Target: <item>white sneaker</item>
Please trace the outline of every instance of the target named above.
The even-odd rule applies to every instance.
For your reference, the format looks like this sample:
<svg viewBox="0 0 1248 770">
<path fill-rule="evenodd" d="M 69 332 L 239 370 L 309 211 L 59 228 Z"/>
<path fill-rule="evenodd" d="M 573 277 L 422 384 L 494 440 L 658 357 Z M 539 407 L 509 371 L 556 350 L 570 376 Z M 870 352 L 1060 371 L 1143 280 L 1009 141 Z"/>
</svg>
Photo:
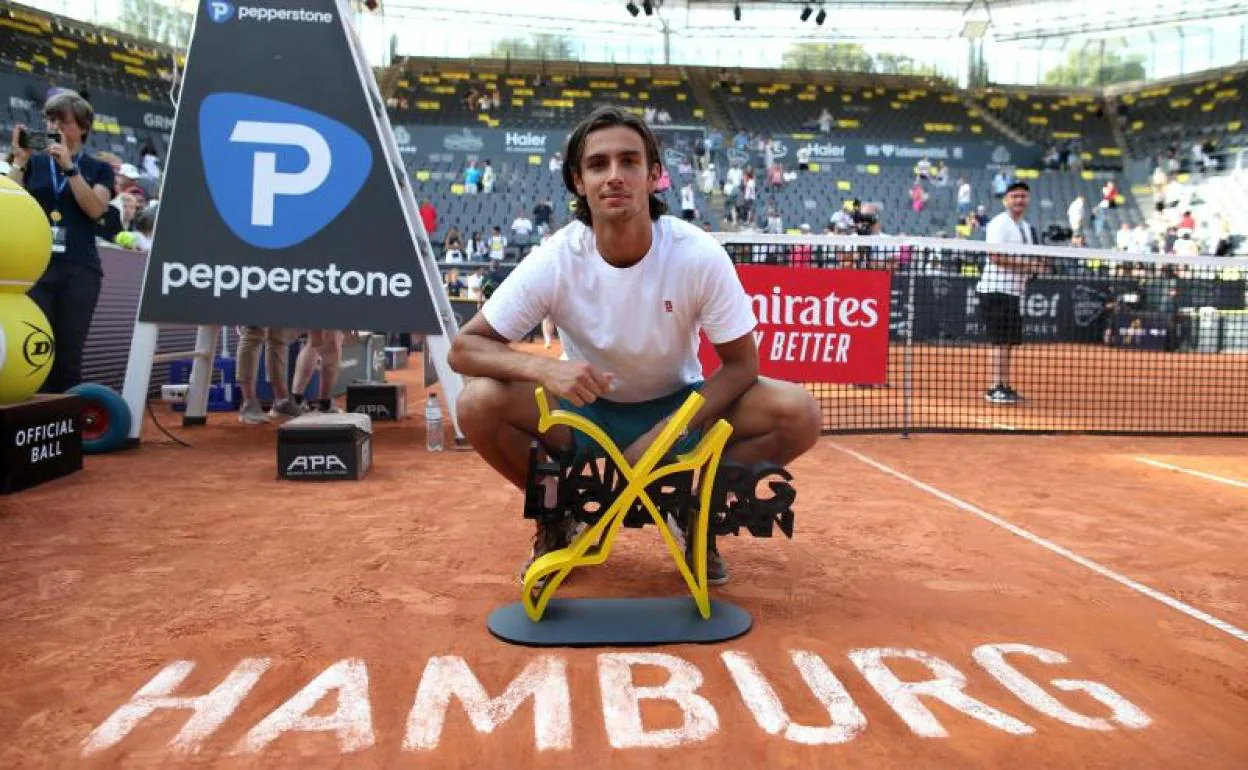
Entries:
<svg viewBox="0 0 1248 770">
<path fill-rule="evenodd" d="M 268 422 L 268 418 L 259 401 L 245 401 L 240 410 L 239 417 L 241 423 L 253 425 L 264 424 Z"/>
<path fill-rule="evenodd" d="M 296 404 L 290 397 L 285 399 L 275 400 L 268 414 L 269 418 L 288 417 L 299 417 L 306 411 L 306 407 Z"/>
</svg>

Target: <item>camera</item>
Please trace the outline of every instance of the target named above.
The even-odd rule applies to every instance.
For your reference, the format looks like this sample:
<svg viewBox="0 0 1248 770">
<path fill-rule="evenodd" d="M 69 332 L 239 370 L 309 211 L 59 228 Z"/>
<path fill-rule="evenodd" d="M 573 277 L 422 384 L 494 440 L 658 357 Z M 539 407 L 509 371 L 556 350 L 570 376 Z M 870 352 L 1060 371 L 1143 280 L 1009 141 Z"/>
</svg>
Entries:
<svg viewBox="0 0 1248 770">
<path fill-rule="evenodd" d="M 23 149 L 28 149 L 34 152 L 44 152 L 49 146 L 62 142 L 60 133 L 51 131 L 45 132 L 31 132 L 25 129 L 20 129 L 18 139 L 18 146 Z"/>
</svg>

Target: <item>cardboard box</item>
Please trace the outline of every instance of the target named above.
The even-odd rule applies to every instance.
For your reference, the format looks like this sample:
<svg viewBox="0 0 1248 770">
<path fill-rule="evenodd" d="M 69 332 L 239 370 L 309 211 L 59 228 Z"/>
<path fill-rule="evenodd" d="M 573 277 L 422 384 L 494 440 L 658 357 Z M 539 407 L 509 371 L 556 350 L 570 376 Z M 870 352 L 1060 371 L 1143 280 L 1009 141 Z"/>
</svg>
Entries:
<svg viewBox="0 0 1248 770">
<path fill-rule="evenodd" d="M 14 492 L 72 474 L 82 469 L 82 411 L 86 400 L 73 395 L 38 395 L 17 404 L 0 405 L 0 494 Z"/>
<path fill-rule="evenodd" d="M 313 412 L 288 421 L 279 427 L 277 449 L 278 478 L 304 481 L 355 480 L 362 479 L 371 466 L 371 445 L 372 421 L 366 414 L 323 414 Z"/>
<path fill-rule="evenodd" d="M 347 387 L 347 413 L 367 414 L 373 421 L 396 421 L 407 417 L 407 404 L 406 383 L 399 382 L 373 383 L 356 382 Z"/>
</svg>

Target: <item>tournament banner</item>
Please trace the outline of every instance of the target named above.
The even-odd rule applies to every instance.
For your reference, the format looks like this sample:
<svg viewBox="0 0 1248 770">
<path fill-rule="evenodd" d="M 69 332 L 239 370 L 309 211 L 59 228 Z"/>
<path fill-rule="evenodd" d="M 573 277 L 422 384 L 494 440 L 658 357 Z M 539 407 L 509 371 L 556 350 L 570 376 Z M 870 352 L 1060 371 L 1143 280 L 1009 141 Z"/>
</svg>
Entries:
<svg viewBox="0 0 1248 770">
<path fill-rule="evenodd" d="M 143 101 L 92 86 L 80 87 L 62 82 L 57 87 L 75 90 L 85 94 L 95 113 L 97 123 L 113 123 L 133 129 L 142 138 L 147 130 L 153 133 L 168 133 L 172 128 L 175 109 L 165 96 L 161 100 Z M 49 84 L 57 79 L 46 79 L 15 73 L 0 73 L 0 94 L 5 94 L 10 111 L 17 112 L 39 113 L 46 99 L 53 89 Z"/>
<path fill-rule="evenodd" d="M 797 168 L 797 150 L 804 148 L 810 150 L 810 162 L 818 165 L 820 170 L 834 172 L 847 166 L 860 173 L 868 166 L 900 166 L 911 168 L 925 157 L 934 164 L 939 161 L 953 169 L 971 168 L 996 169 L 1008 167 L 1039 168 L 1043 153 L 1039 147 L 1027 147 L 1009 142 L 927 142 L 920 144 L 911 141 L 863 140 L 833 134 L 785 134 L 773 136 L 773 159 L 789 168 Z M 729 146 L 726 151 L 727 157 L 740 165 L 751 164 L 758 168 L 763 167 L 766 159 L 754 142 L 744 151 Z"/>
<path fill-rule="evenodd" d="M 534 157 L 540 158 L 539 163 L 545 163 L 553 154 L 563 151 L 570 130 L 496 129 L 471 126 L 430 126 L 403 123 L 395 126 L 394 133 L 400 152 L 404 155 L 428 156 L 450 154 L 466 158 L 498 160 Z M 692 162 L 696 142 L 705 135 L 704 129 L 685 126 L 654 126 L 653 130 L 659 141 L 667 163 L 674 167 L 682 157 Z"/>
<path fill-rule="evenodd" d="M 371 72 L 355 38 L 345 0 L 199 0 L 163 185 L 161 205 L 147 268 L 139 320 L 151 323 L 232 324 L 444 334 L 442 322 L 453 323 L 449 309 L 439 309 L 425 270 L 433 260 Z"/>
<path fill-rule="evenodd" d="M 797 269 L 780 266 L 737 265 L 737 273 L 750 299 L 758 325 L 754 332 L 759 354 L 761 375 L 788 381 L 854 384 L 884 384 L 887 380 L 891 279 L 886 271 Z M 702 361 L 704 376 L 708 377 L 721 366 L 713 347 L 703 334 L 699 357 Z"/>
</svg>

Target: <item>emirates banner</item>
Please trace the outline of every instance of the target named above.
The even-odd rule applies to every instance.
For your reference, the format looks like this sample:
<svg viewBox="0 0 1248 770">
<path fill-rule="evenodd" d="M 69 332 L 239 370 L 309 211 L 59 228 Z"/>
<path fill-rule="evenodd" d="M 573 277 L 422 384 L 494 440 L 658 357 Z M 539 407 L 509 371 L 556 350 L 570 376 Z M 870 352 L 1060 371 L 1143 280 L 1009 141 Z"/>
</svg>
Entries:
<svg viewBox="0 0 1248 770">
<path fill-rule="evenodd" d="M 754 333 L 760 357 L 760 374 L 786 381 L 855 384 L 884 384 L 887 380 L 891 286 L 889 272 L 874 270 L 817 270 L 758 265 L 737 265 L 737 272 L 750 299 L 758 325 Z M 704 335 L 699 353 L 706 378 L 720 367 L 720 360 Z"/>
</svg>

